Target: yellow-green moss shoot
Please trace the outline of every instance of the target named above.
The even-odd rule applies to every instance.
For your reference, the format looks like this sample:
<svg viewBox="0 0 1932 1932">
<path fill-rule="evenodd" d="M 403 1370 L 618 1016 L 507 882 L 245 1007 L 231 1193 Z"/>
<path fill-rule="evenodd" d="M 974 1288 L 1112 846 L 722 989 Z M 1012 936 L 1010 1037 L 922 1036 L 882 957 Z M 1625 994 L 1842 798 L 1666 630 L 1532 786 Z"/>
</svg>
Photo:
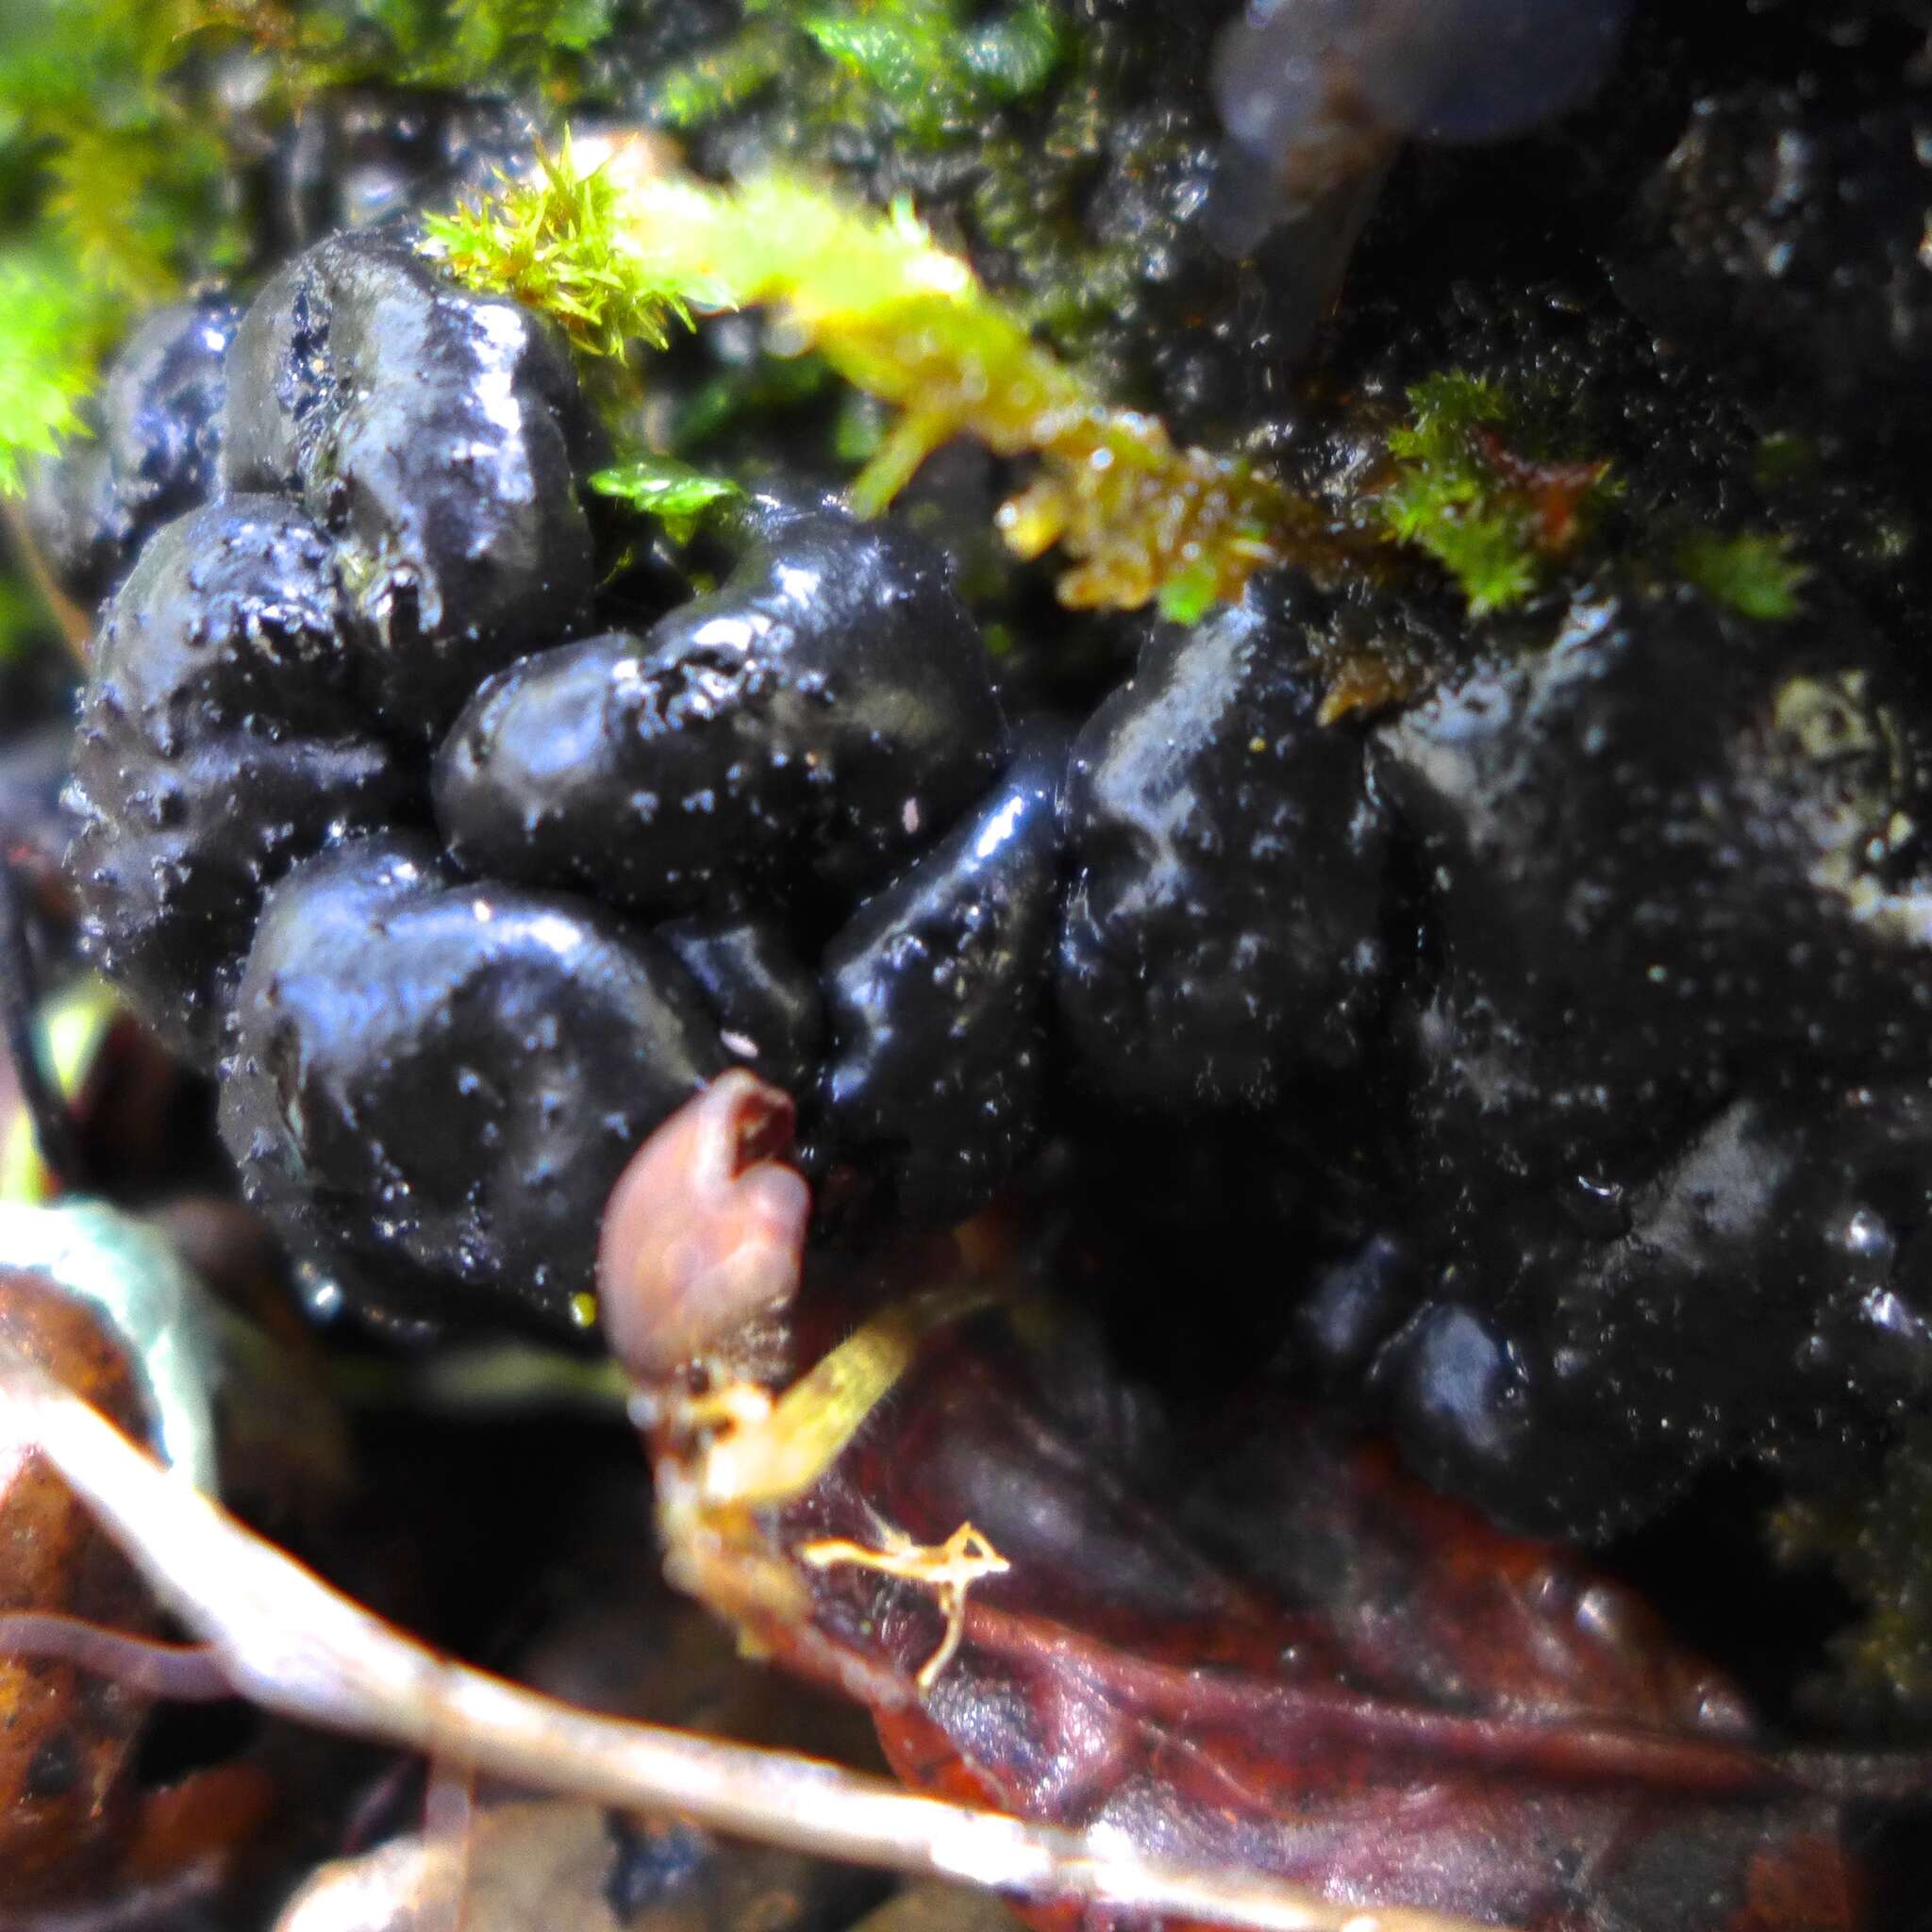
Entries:
<svg viewBox="0 0 1932 1932">
<path fill-rule="evenodd" d="M 862 516 L 882 511 L 936 448 L 968 435 L 1002 456 L 1039 459 L 1031 485 L 999 512 L 1006 543 L 1025 559 L 1058 546 L 1070 562 L 1058 591 L 1070 607 L 1135 608 L 1155 601 L 1183 620 L 1240 592 L 1254 573 L 1288 561 L 1332 565 L 1333 543 L 1314 510 L 1242 460 L 1175 445 L 1158 418 L 1111 407 L 1051 352 L 900 204 L 885 214 L 852 205 L 825 188 L 774 173 L 727 190 L 701 183 L 669 163 L 661 148 L 639 138 L 596 158 L 587 148 L 543 159 L 529 176 L 431 225 L 430 247 L 470 285 L 513 294 L 556 316 L 586 351 L 608 355 L 626 337 L 660 341 L 667 323 L 688 310 L 772 307 L 780 346 L 817 353 L 842 378 L 897 411 L 882 443 L 853 483 L 849 500 Z"/>
</svg>

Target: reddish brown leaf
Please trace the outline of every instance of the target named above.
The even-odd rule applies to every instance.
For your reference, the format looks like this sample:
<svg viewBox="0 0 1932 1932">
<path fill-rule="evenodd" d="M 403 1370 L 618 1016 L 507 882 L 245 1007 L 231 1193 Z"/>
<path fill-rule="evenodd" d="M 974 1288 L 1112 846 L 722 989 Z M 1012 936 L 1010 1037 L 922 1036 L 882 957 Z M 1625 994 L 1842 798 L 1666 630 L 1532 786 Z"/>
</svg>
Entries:
<svg viewBox="0 0 1932 1932">
<path fill-rule="evenodd" d="M 917 1363 L 824 1480 L 779 1519 L 778 1544 L 792 1555 L 831 1539 L 904 1556 L 906 1541 L 937 1547 L 970 1522 L 1010 1565 L 972 1584 L 959 1648 L 924 1699 L 908 1693 L 947 1634 L 937 1591 L 848 1560 L 793 1566 L 811 1600 L 811 1641 L 777 1648 L 821 1674 L 828 1649 L 891 1676 L 894 1694 L 876 1699 L 878 1729 L 894 1766 L 910 1784 L 1067 1824 L 1113 1832 L 1143 1850 L 1313 1882 L 1338 1901 L 1409 1905 L 1543 1932 L 1853 1932 L 1858 1895 L 1834 1802 L 1799 1790 L 1760 1745 L 1736 1690 L 1673 1642 L 1637 1601 L 1558 1551 L 1507 1538 L 1407 1479 L 1386 1453 L 1336 1441 L 1305 1417 L 1262 1409 L 1180 1442 L 1141 1425 L 1104 1369 L 1075 1348 L 1028 1356 L 995 1315 L 928 1337 Z"/>
</svg>

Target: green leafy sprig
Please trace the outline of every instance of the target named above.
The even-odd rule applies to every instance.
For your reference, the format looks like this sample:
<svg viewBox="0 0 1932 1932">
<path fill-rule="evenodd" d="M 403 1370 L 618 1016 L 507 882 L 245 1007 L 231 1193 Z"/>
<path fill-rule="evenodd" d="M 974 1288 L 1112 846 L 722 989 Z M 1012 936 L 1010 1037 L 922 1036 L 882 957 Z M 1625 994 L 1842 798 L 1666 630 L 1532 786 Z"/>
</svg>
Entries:
<svg viewBox="0 0 1932 1932">
<path fill-rule="evenodd" d="M 1922 1718 L 1932 1707 L 1932 1425 L 1920 1419 L 1907 1427 L 1875 1482 L 1860 1492 L 1788 1504 L 1771 1519 L 1773 1549 L 1788 1564 L 1827 1562 L 1861 1607 L 1861 1619 L 1836 1638 L 1831 1648 L 1846 1687 L 1874 1700 L 1881 1711 Z"/>
<path fill-rule="evenodd" d="M 481 94 L 538 94 L 559 100 L 570 96 L 586 55 L 610 33 L 616 23 L 618 0 L 175 0 L 247 36 L 274 65 L 274 84 L 285 104 L 294 106 L 322 88 L 375 83 Z"/>
<path fill-rule="evenodd" d="M 99 360 L 120 320 L 120 305 L 96 285 L 75 279 L 58 255 L 43 245 L 0 253 L 0 495 L 16 494 L 24 486 L 26 460 L 53 453 L 61 439 L 82 429 L 77 408 L 92 387 Z"/>
<path fill-rule="evenodd" d="M 718 307 L 722 291 L 667 267 L 658 272 L 627 243 L 625 196 L 613 175 L 602 167 L 580 168 L 568 132 L 558 152 L 537 148 L 535 175 L 525 180 L 505 179 L 498 193 L 425 221 L 429 242 L 450 274 L 471 285 L 512 297 L 556 320 L 579 351 L 591 357 L 622 359 L 639 341 L 656 349 L 667 346 L 673 323 L 690 326 L 692 301 Z"/>
<path fill-rule="evenodd" d="M 198 0 L 12 0 L 0 31 L 0 494 L 20 490 L 25 463 L 80 427 L 78 407 L 92 384 L 101 357 L 136 308 L 167 299 L 198 275 L 231 266 L 239 256 L 240 230 L 230 195 L 231 158 L 219 123 L 201 97 L 203 56 L 234 34 Z"/>
<path fill-rule="evenodd" d="M 1391 536 L 1423 549 L 1451 573 L 1476 617 L 1522 603 L 1540 586 L 1551 559 L 1572 548 L 1613 489 L 1607 462 L 1558 460 L 1521 453 L 1518 415 L 1497 386 L 1464 370 L 1451 370 L 1432 375 L 1407 391 L 1412 419 L 1388 438 L 1395 474 L 1379 505 Z"/>
<path fill-rule="evenodd" d="M 797 25 L 815 47 L 887 104 L 908 131 L 926 140 L 980 108 L 1020 101 L 1039 92 L 1052 76 L 1067 50 L 1061 25 L 1049 0 L 1024 0 L 994 18 L 970 22 L 955 0 L 873 0 L 871 5 L 811 8 L 802 13 Z"/>
</svg>

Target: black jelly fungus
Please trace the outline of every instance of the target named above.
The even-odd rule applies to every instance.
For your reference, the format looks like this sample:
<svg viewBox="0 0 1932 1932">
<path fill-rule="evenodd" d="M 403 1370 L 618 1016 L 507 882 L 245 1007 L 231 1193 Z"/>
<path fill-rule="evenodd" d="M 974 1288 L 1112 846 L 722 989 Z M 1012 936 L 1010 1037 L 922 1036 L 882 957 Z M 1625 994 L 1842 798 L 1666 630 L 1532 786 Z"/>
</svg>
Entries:
<svg viewBox="0 0 1932 1932">
<path fill-rule="evenodd" d="M 295 493 L 339 544 L 364 682 L 378 713 L 393 732 L 421 740 L 437 734 L 484 675 L 567 627 L 590 598 L 594 569 L 590 527 L 577 495 L 578 473 L 592 459 L 598 435 L 560 341 L 546 323 L 513 302 L 468 293 L 443 279 L 403 239 L 381 230 L 334 236 L 297 258 L 272 279 L 244 316 L 230 357 L 225 475 L 229 488 Z"/>
<path fill-rule="evenodd" d="M 1387 814 L 1365 782 L 1358 733 L 1319 722 L 1324 681 L 1305 656 L 1291 596 L 1278 579 L 1182 636 L 1158 631 L 1144 647 L 1134 677 L 1100 706 L 1075 741 L 1068 783 L 1069 837 L 1075 872 L 1059 944 L 1059 1008 L 1094 1080 L 1121 1096 L 1172 1107 L 1268 1099 L 1299 1070 L 1352 1064 L 1383 991 L 1382 889 L 1390 836 Z"/>
<path fill-rule="evenodd" d="M 250 1192 L 294 1246 L 337 1276 L 347 1298 L 389 1314 L 439 1321 L 525 1319 L 566 1330 L 591 1290 L 604 1203 L 623 1166 L 648 1132 L 726 1063 L 698 991 L 673 958 L 647 936 L 593 906 L 560 895 L 459 881 L 428 840 L 387 838 L 355 842 L 309 862 L 271 896 L 238 993 L 235 1056 L 225 1073 L 221 1129 Z"/>
<path fill-rule="evenodd" d="M 26 519 L 38 550 L 60 587 L 83 605 L 92 605 L 116 586 L 153 530 L 209 499 L 218 488 L 228 353 L 242 312 L 225 294 L 214 292 L 156 309 L 138 325 L 105 370 L 100 393 L 86 405 L 97 435 L 70 444 L 58 458 L 35 466 L 26 500 Z"/>
<path fill-rule="evenodd" d="M 862 904 L 826 949 L 824 974 L 832 1044 L 818 1091 L 823 1122 L 832 1150 L 891 1188 L 901 1211 L 924 1222 L 956 1219 L 983 1203 L 1012 1172 L 1041 1132 L 1046 1052 L 1044 1001 L 1059 893 L 1062 841 L 1058 796 L 1065 758 L 1064 734 L 1047 726 L 1026 743 L 1005 777 L 952 831 Z"/>
<path fill-rule="evenodd" d="M 796 1094 L 808 1087 L 814 1074 L 825 1029 L 824 1003 L 817 978 L 798 952 L 783 923 L 772 913 L 729 910 L 690 915 L 662 924 L 656 932 L 700 988 L 718 1023 L 724 1050 L 772 1084 Z"/>
<path fill-rule="evenodd" d="M 458 862 L 480 874 L 578 886 L 639 908 L 674 912 L 714 903 L 744 886 L 851 893 L 931 840 L 997 773 L 1005 733 L 977 632 L 953 590 L 942 556 L 905 531 L 824 513 L 792 518 L 752 543 L 722 589 L 679 607 L 637 640 L 615 634 L 525 658 L 481 688 L 438 755 L 435 789 L 439 820 Z"/>
<path fill-rule="evenodd" d="M 77 733 L 72 795 L 81 822 L 70 858 L 89 950 L 164 1039 L 205 1064 L 219 1049 L 232 988 L 265 890 L 295 861 L 330 841 L 382 825 L 404 805 L 413 782 L 366 724 L 343 644 L 350 620 L 331 545 L 298 508 L 280 498 L 242 495 L 192 513 L 156 534 L 103 616 Z"/>
</svg>

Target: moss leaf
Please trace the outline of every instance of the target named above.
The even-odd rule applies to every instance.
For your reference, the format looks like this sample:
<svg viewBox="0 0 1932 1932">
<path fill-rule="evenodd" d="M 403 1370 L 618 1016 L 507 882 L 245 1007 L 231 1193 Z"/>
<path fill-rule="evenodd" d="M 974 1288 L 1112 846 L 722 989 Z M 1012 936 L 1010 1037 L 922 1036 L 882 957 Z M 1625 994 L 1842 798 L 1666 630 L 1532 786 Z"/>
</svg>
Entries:
<svg viewBox="0 0 1932 1932">
<path fill-rule="evenodd" d="M 744 492 L 730 479 L 702 472 L 671 457 L 643 454 L 591 475 L 589 486 L 601 494 L 628 503 L 633 508 L 660 520 L 675 542 L 688 542 L 708 512 L 716 505 L 741 500 Z"/>
</svg>

